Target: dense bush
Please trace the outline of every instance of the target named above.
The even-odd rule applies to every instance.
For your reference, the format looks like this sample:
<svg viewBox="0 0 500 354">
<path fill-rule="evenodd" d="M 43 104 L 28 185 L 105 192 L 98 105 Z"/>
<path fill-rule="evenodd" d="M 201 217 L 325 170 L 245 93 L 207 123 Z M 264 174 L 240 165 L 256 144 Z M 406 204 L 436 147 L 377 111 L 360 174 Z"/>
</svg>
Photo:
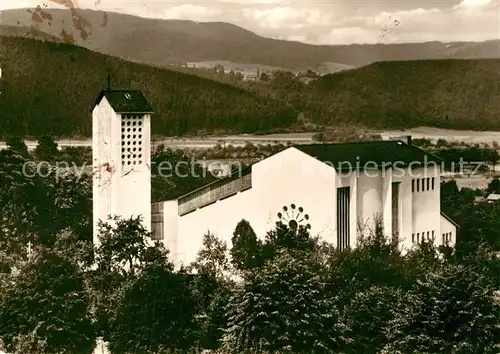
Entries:
<svg viewBox="0 0 500 354">
<path fill-rule="evenodd" d="M 89 295 L 85 288 L 84 279 L 76 264 L 50 249 L 41 248 L 37 250 L 33 258 L 22 267 L 18 276 L 13 277 L 12 282 L 1 295 L 0 326 L 0 336 L 8 351 L 19 353 L 62 354 L 91 354 L 95 346 L 95 332 L 90 311 L 90 304 Z"/>
<path fill-rule="evenodd" d="M 340 315 L 336 302 L 336 298 L 328 296 L 324 274 L 325 269 L 315 256 L 306 251 L 283 249 L 277 252 L 276 258 L 265 263 L 261 268 L 246 276 L 244 282 L 237 289 L 230 303 L 231 314 L 225 339 L 225 346 L 234 353 L 251 352 L 328 353 L 337 352 L 343 345 L 343 326 L 340 319 Z"/>
<path fill-rule="evenodd" d="M 500 335 L 500 310 L 498 299 L 494 298 L 496 289 L 490 280 L 480 269 L 459 265 L 443 264 L 437 271 L 425 272 L 414 285 L 404 306 L 390 320 L 386 328 L 389 342 L 385 348 L 391 353 L 395 352 L 468 353 L 497 353 Z"/>
<path fill-rule="evenodd" d="M 161 348 L 178 349 L 187 351 L 197 343 L 197 325 L 195 318 L 197 307 L 192 293 L 189 286 L 190 276 L 174 273 L 172 265 L 168 263 L 166 255 L 160 253 L 160 258 L 146 264 L 137 278 L 125 283 L 121 295 L 113 306 L 113 314 L 111 322 L 110 349 L 112 353 L 158 352 Z"/>
</svg>

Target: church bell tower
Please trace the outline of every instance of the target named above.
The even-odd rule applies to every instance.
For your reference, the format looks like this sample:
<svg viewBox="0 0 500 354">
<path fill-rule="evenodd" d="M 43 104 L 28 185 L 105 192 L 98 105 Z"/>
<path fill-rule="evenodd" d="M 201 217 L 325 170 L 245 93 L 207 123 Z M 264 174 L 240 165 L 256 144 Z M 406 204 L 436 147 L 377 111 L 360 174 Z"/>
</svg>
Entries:
<svg viewBox="0 0 500 354">
<path fill-rule="evenodd" d="M 108 89 L 100 91 L 92 110 L 92 144 L 93 166 L 93 234 L 94 244 L 98 244 L 98 221 L 107 221 L 109 215 L 113 216 L 117 215 L 124 219 L 141 216 L 145 228 L 151 231 L 151 202 L 150 121 L 153 110 L 142 93 L 138 90 L 111 90 L 109 75 L 108 78 Z"/>
</svg>

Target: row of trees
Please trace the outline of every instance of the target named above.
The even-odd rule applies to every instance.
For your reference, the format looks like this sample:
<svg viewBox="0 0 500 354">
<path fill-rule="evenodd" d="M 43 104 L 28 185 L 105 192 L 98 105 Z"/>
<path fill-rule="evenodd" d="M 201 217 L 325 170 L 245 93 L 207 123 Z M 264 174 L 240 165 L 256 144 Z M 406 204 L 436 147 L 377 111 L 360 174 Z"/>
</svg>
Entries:
<svg viewBox="0 0 500 354">
<path fill-rule="evenodd" d="M 182 155 L 195 157 L 199 159 L 238 159 L 266 157 L 293 145 L 290 140 L 285 144 L 275 141 L 274 143 L 260 144 L 247 143 L 243 146 L 235 146 L 231 144 L 219 143 L 212 148 L 200 149 L 184 149 Z M 423 142 L 415 138 L 414 145 L 426 147 L 428 151 L 432 152 L 444 159 L 447 166 L 460 163 L 468 164 L 480 162 L 488 164 L 496 164 L 500 159 L 496 148 L 482 147 L 477 145 L 458 147 L 449 147 L 449 145 L 436 144 Z M 66 147 L 59 150 L 52 136 L 42 136 L 39 140 L 39 146 L 35 151 L 34 156 L 38 159 L 46 161 L 65 161 L 80 165 L 91 163 L 91 148 L 85 147 Z M 335 129 L 326 129 L 314 135 L 314 140 L 321 142 L 350 142 L 358 140 L 381 140 L 380 135 L 364 133 L 357 129 L 350 127 L 339 127 Z M 26 146 L 21 137 L 7 137 L 7 145 L 24 155 L 28 155 Z M 156 147 L 152 155 L 165 154 L 173 154 L 172 150 L 161 144 Z"/>
<path fill-rule="evenodd" d="M 244 219 L 236 227 L 230 247 L 211 234 L 205 235 L 203 247 L 192 265 L 176 270 L 162 244 L 151 245 L 146 240 L 149 235 L 138 219 L 123 220 L 116 218 L 101 225 L 100 245 L 95 248 L 77 241 L 68 234 L 60 234 L 53 246 L 37 245 L 28 260 L 14 264 L 17 272 L 4 275 L 0 295 L 0 335 L 6 350 L 14 352 L 45 353 L 91 353 L 99 336 L 105 340 L 111 353 L 186 353 L 209 349 L 224 353 L 398 353 L 496 353 L 500 335 L 500 303 L 497 295 L 499 262 L 485 248 L 473 258 L 460 259 L 449 249 L 437 250 L 425 243 L 404 256 L 385 239 L 381 229 L 361 240 L 358 249 L 340 252 L 310 236 L 306 227 L 293 228 L 280 223 L 260 241 Z"/>
<path fill-rule="evenodd" d="M 448 164 L 455 163 L 455 164 L 460 163 L 473 164 L 478 162 L 482 162 L 494 165 L 497 164 L 500 159 L 500 155 L 498 153 L 496 149 L 488 148 L 482 148 L 475 146 L 464 148 L 453 148 L 439 149 L 436 154 L 445 160 Z"/>
<path fill-rule="evenodd" d="M 457 251 L 463 254 L 470 254 L 476 251 L 482 244 L 486 244 L 496 251 L 500 251 L 500 240 L 497 233 L 500 229 L 500 203 L 475 203 L 475 197 L 479 195 L 485 195 L 484 191 L 467 188 L 463 188 L 459 189 L 455 180 L 450 180 L 441 184 L 441 210 L 453 219 L 458 221 L 460 225 L 460 238 Z M 495 193 L 495 188 L 498 188 L 498 180 L 493 179 L 489 186 L 490 191 Z"/>
<path fill-rule="evenodd" d="M 277 69 L 272 71 L 261 71 L 258 69 L 254 73 L 255 77 L 250 80 L 245 80 L 244 69 L 225 69 L 222 64 L 218 64 L 212 67 L 196 67 L 196 65 L 190 66 L 186 63 L 182 63 L 174 68 L 179 71 L 187 73 L 191 73 L 211 79 L 230 84 L 248 88 L 257 87 L 253 84 L 257 82 L 264 83 L 274 83 L 277 76 L 277 80 L 284 75 L 293 79 L 299 82 L 301 78 L 317 79 L 321 76 L 316 72 L 310 69 L 301 72 Z"/>
</svg>

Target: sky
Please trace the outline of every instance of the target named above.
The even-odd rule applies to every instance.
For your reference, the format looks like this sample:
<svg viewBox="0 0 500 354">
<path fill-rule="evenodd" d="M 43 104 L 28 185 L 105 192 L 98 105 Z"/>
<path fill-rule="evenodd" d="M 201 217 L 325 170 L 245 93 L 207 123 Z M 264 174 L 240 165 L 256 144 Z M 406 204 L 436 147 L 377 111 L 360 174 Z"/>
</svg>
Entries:
<svg viewBox="0 0 500 354">
<path fill-rule="evenodd" d="M 493 39 L 500 39 L 500 0 L 450 0 L 446 1 L 374 0 L 355 1 L 343 0 L 303 1 L 275 0 L 221 0 L 203 1 L 199 0 L 179 2 L 164 0 L 139 1 L 135 0 L 0 0 L 0 10 L 15 8 L 33 7 L 46 4 L 50 7 L 61 7 L 61 4 L 73 2 L 79 7 L 126 13 L 146 17 L 169 19 L 184 19 L 202 22 L 219 21 L 233 23 L 266 37 L 298 41 L 314 44 L 385 43 L 439 41 L 479 41 Z"/>
</svg>

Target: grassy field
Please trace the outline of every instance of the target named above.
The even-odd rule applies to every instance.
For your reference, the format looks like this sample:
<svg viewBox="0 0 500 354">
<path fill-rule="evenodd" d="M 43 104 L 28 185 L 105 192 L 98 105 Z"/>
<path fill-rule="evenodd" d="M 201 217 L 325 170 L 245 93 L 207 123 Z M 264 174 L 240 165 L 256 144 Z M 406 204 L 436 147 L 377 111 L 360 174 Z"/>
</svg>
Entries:
<svg viewBox="0 0 500 354">
<path fill-rule="evenodd" d="M 164 144 L 169 146 L 198 147 L 203 148 L 213 146 L 218 143 L 235 144 L 244 144 L 248 142 L 256 143 L 271 143 L 280 142 L 285 143 L 289 141 L 293 143 L 312 143 L 315 132 L 303 132 L 301 133 L 291 133 L 258 135 L 248 134 L 217 136 L 210 136 L 197 138 L 179 137 L 164 137 L 158 136 L 151 138 L 155 145 Z M 445 129 L 441 129 L 429 127 L 419 127 L 417 128 L 402 130 L 377 130 L 371 131 L 371 133 L 380 134 L 383 139 L 387 139 L 400 136 L 411 135 L 413 139 L 427 138 L 433 140 L 444 139 L 448 141 L 461 141 L 469 143 L 481 143 L 490 144 L 494 141 L 500 141 L 500 132 L 492 131 L 469 131 Z M 66 139 L 58 141 L 59 145 L 64 146 L 86 146 L 91 147 L 91 139 Z M 28 147 L 33 148 L 38 143 L 34 140 L 30 141 L 26 140 Z M 2 142 L 0 142 L 0 149 L 6 145 Z"/>
<path fill-rule="evenodd" d="M 307 133 L 298 133 L 259 135 L 244 134 L 242 135 L 218 136 L 202 138 L 188 138 L 154 137 L 152 140 L 152 151 L 162 143 L 167 147 L 177 149 L 205 149 L 213 147 L 217 144 L 239 146 L 243 146 L 248 143 L 259 144 L 270 144 L 291 142 L 294 144 L 312 143 L 314 133 L 311 132 Z M 500 141 L 500 132 L 488 131 L 481 132 L 450 130 L 425 127 L 413 128 L 415 129 L 401 130 L 373 131 L 379 134 L 385 139 L 406 135 L 411 135 L 413 139 L 426 138 L 435 140 L 442 139 L 450 141 L 462 141 L 470 143 L 481 143 L 490 144 L 494 141 Z M 469 176 L 465 175 L 461 176 L 442 176 L 443 181 L 455 179 L 459 188 L 485 189 L 493 177 L 486 174 Z M 59 145 L 62 147 L 74 146 L 91 147 L 92 142 L 90 139 L 86 140 L 69 140 L 67 139 L 58 141 Z M 26 141 L 29 149 L 32 150 L 36 147 L 38 141 Z M 5 144 L 0 141 L 0 149 L 5 148 Z M 500 171 L 500 165 L 495 167 L 495 171 Z"/>
</svg>

